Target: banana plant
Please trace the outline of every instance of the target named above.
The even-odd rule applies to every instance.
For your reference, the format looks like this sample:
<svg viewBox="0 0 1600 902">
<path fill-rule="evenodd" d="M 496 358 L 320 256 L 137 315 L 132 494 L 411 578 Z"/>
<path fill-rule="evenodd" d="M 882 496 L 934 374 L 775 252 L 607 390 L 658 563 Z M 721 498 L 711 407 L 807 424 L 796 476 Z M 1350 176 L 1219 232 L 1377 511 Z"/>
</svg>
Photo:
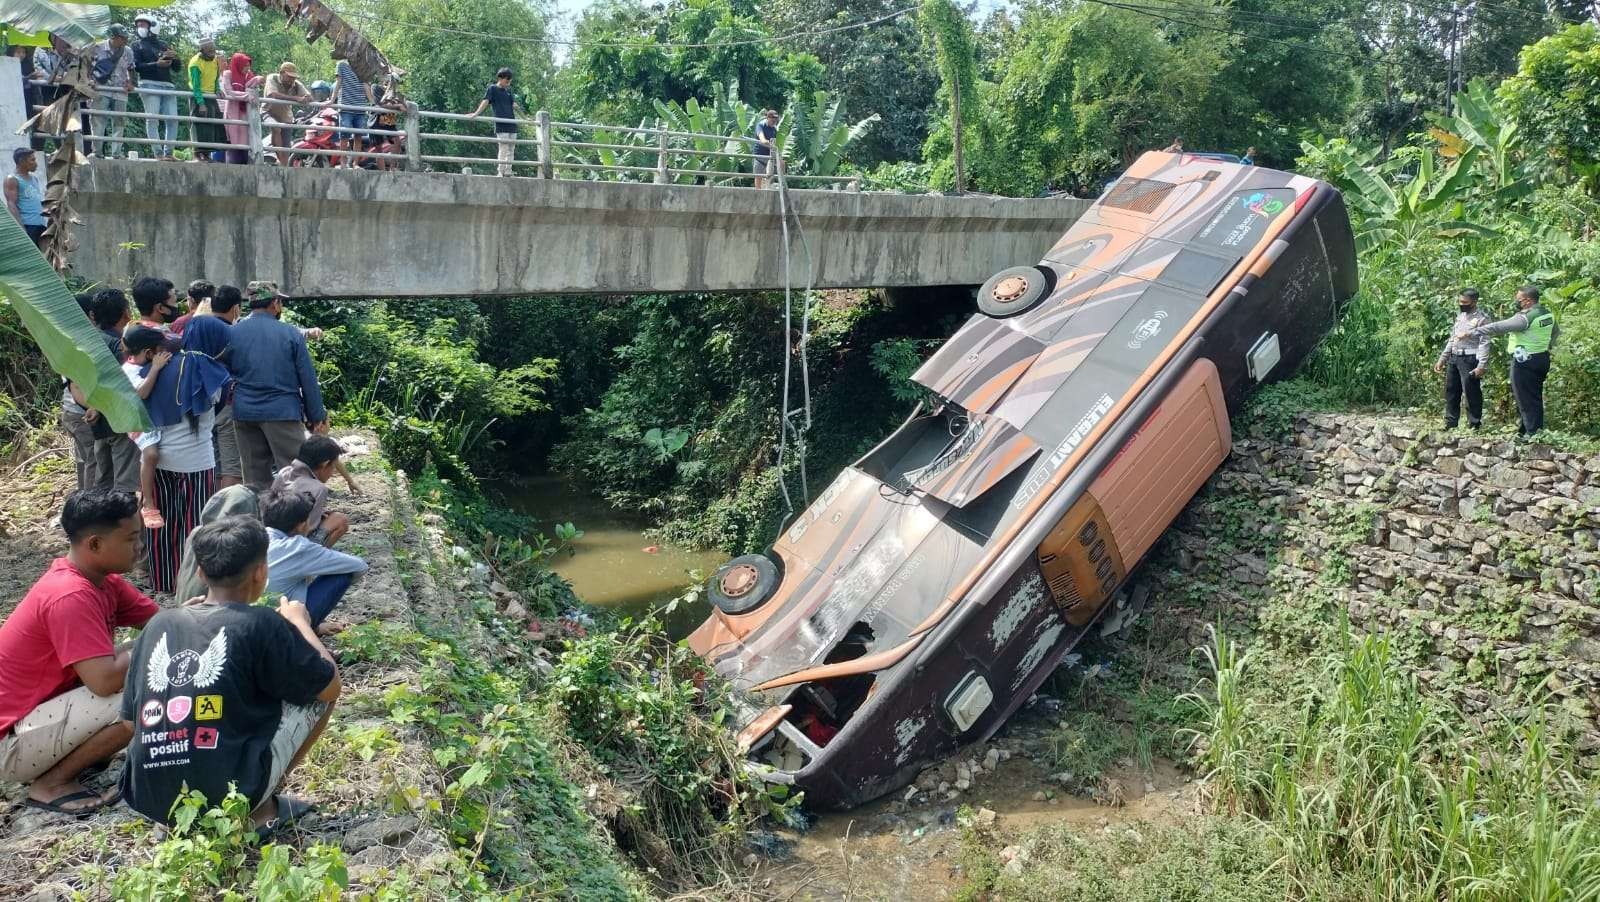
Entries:
<svg viewBox="0 0 1600 902">
<path fill-rule="evenodd" d="M 834 175 L 849 149 L 879 118 L 877 113 L 850 125 L 844 121 L 841 98 L 830 98 L 828 92 L 818 89 L 809 99 L 799 96 L 791 99 L 788 118 L 780 132 L 784 158 L 790 172 L 822 176 Z"/>
<path fill-rule="evenodd" d="M 74 47 L 86 46 L 100 40 L 111 23 L 110 9 L 105 5 L 68 5 L 52 3 L 47 0 L 0 0 L 0 24 L 25 34 L 48 32 L 55 34 Z"/>
<path fill-rule="evenodd" d="M 1469 84 L 1467 89 L 1454 97 L 1455 112 L 1449 117 L 1433 116 L 1429 134 L 1439 146 L 1439 155 L 1447 159 L 1459 159 L 1471 151 L 1476 151 L 1477 170 L 1486 177 L 1481 189 L 1482 199 L 1500 207 L 1524 198 L 1535 190 L 1538 181 L 1527 165 L 1523 152 L 1517 124 L 1502 114 L 1488 85 L 1479 78 Z"/>
<path fill-rule="evenodd" d="M 586 133 L 579 132 L 578 140 L 587 143 L 615 145 L 607 148 L 565 148 L 563 155 L 566 162 L 609 167 L 601 170 L 578 170 L 581 178 L 603 181 L 650 181 L 652 175 L 615 168 L 624 167 L 655 168 L 658 146 L 654 137 L 636 132 L 596 128 Z M 630 147 L 626 150 L 617 150 L 616 146 Z"/>
<path fill-rule="evenodd" d="M 672 155 L 669 166 L 674 169 L 724 173 L 733 173 L 745 168 L 741 159 L 718 154 L 748 153 L 752 150 L 745 136 L 752 130 L 757 111 L 737 97 L 737 85 L 728 85 L 723 96 L 714 98 L 710 104 L 701 104 L 695 97 L 681 103 L 656 100 L 654 105 L 661 122 L 672 132 L 691 133 L 699 137 L 676 136 L 671 139 Z M 677 182 L 694 182 L 699 176 L 681 174 L 673 177 Z"/>
<path fill-rule="evenodd" d="M 1415 154 L 1397 155 L 1381 166 L 1373 166 L 1365 156 L 1341 144 L 1331 144 L 1322 148 L 1306 147 L 1307 153 L 1318 153 L 1334 169 L 1329 174 L 1339 185 L 1355 215 L 1357 247 L 1367 250 L 1389 242 L 1406 241 L 1427 233 L 1443 237 L 1493 236 L 1499 232 L 1466 218 L 1465 202 L 1476 177 L 1473 167 L 1479 151 L 1474 147 L 1466 150 L 1441 171 L 1436 168 L 1434 151 L 1426 148 Z M 1401 183 L 1402 169 L 1415 155 L 1416 171 L 1407 182 Z"/>
<path fill-rule="evenodd" d="M 700 137 L 673 137 L 670 168 L 705 172 L 732 173 L 748 169 L 748 160 L 719 154 L 750 154 L 753 150 L 753 133 L 761 111 L 739 99 L 737 84 L 728 84 L 722 93 L 704 105 L 694 97 L 682 103 L 658 100 L 654 104 L 660 123 L 670 130 Z M 853 124 L 844 121 L 841 102 L 820 89 L 808 98 L 794 97 L 775 140 L 791 174 L 830 175 L 836 173 L 850 147 L 879 118 L 876 114 Z M 694 181 L 698 176 L 679 174 L 675 181 Z"/>
<path fill-rule="evenodd" d="M 118 432 L 143 431 L 150 427 L 146 409 L 107 347 L 103 336 L 95 329 L 59 276 L 34 246 L 32 241 L 12 215 L 0 215 L 0 298 L 11 304 L 55 371 L 76 383 L 85 396 L 89 407 L 101 413 Z"/>
</svg>

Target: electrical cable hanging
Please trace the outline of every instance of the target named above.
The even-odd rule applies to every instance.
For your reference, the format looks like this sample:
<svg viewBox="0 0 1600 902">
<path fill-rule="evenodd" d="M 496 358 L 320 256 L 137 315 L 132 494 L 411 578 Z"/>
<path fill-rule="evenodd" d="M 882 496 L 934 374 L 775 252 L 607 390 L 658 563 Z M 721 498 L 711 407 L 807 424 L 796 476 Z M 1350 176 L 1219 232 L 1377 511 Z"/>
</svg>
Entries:
<svg viewBox="0 0 1600 902">
<path fill-rule="evenodd" d="M 777 474 L 786 508 L 786 518 L 793 515 L 794 508 L 784 472 L 785 460 L 792 423 L 789 410 L 790 368 L 790 359 L 792 355 L 791 333 L 792 313 L 792 286 L 790 274 L 791 260 L 786 192 L 780 189 L 778 195 L 782 241 L 784 281 L 784 311 L 783 324 L 784 346 L 780 400 L 780 438 L 776 461 Z"/>
<path fill-rule="evenodd" d="M 784 358 L 780 407 L 780 439 L 776 463 L 780 485 L 786 507 L 786 517 L 795 513 L 784 470 L 789 442 L 792 435 L 799 457 L 802 503 L 809 503 L 806 438 L 812 423 L 812 415 L 807 351 L 809 340 L 809 311 L 814 285 L 815 270 L 814 261 L 799 215 L 789 195 L 784 171 L 780 168 L 775 173 L 783 248 L 784 290 Z M 806 283 L 802 299 L 801 332 L 799 343 L 802 396 L 801 407 L 790 409 L 791 359 L 794 354 L 792 296 L 792 257 L 789 218 L 791 214 L 806 257 Z M 803 414 L 803 422 L 797 426 L 794 419 L 797 414 Z"/>
</svg>

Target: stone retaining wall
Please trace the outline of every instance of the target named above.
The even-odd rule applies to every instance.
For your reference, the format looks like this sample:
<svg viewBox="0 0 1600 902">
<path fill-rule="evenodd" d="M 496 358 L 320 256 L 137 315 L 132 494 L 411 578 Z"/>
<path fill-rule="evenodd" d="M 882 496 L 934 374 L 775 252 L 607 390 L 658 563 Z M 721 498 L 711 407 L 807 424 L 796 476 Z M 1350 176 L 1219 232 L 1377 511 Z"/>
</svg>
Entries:
<svg viewBox="0 0 1600 902">
<path fill-rule="evenodd" d="M 1500 709 L 1521 690 L 1542 689 L 1589 725 L 1580 749 L 1600 766 L 1600 605 L 1600 455 L 1577 454 L 1464 433 L 1445 434 L 1402 419 L 1330 414 L 1298 417 L 1289 439 L 1238 438 L 1229 461 L 1183 515 L 1145 571 L 1157 599 L 1210 596 L 1269 631 L 1288 637 L 1336 622 L 1341 609 L 1358 629 L 1386 632 L 1414 665 L 1423 683 L 1450 696 L 1472 715 Z"/>
</svg>

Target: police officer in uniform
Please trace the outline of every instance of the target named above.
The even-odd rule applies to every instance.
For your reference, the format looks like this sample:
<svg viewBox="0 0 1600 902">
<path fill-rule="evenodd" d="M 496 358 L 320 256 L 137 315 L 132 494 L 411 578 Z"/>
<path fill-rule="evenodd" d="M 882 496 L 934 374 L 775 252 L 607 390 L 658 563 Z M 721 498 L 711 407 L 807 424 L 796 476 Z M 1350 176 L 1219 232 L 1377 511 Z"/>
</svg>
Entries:
<svg viewBox="0 0 1600 902">
<path fill-rule="evenodd" d="M 1550 353 L 1560 333 L 1552 313 L 1540 304 L 1540 293 L 1537 287 L 1527 284 L 1516 292 L 1520 312 L 1506 319 L 1480 326 L 1456 337 L 1508 335 L 1507 351 L 1511 356 L 1511 382 L 1520 417 L 1519 436 L 1531 436 L 1544 427 L 1543 385 L 1550 369 Z"/>
<path fill-rule="evenodd" d="M 1441 351 L 1434 366 L 1434 373 L 1445 373 L 1445 427 L 1454 430 L 1459 422 L 1463 395 L 1466 399 L 1469 426 L 1475 431 L 1481 427 L 1483 404 L 1480 380 L 1489 362 L 1490 342 L 1487 336 L 1463 338 L 1453 337 L 1472 333 L 1476 328 L 1490 324 L 1490 316 L 1477 305 L 1481 294 L 1474 288 L 1464 288 L 1458 295 L 1458 315 L 1453 324 L 1452 337 Z"/>
</svg>

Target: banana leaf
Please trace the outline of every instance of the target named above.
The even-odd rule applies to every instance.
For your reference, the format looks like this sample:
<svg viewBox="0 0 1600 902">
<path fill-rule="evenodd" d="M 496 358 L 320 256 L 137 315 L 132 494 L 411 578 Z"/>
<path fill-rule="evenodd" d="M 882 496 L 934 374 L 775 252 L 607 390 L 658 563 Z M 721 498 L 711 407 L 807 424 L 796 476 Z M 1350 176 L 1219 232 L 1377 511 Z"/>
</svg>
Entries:
<svg viewBox="0 0 1600 902">
<path fill-rule="evenodd" d="M 0 22 L 0 41 L 9 46 L 28 46 L 46 48 L 51 46 L 48 31 L 40 31 L 32 33 L 19 31 Z"/>
<path fill-rule="evenodd" d="M 32 34 L 45 31 L 55 34 L 73 46 L 83 46 L 102 39 L 111 23 L 109 7 L 102 5 L 78 5 L 63 6 L 44 0 L 0 0 L 0 22 L 12 29 Z"/>
<path fill-rule="evenodd" d="M 105 416 L 112 427 L 120 432 L 141 431 L 151 428 L 145 407 L 106 345 L 104 338 L 85 315 L 70 292 L 12 215 L 0 215 L 0 297 L 10 302 L 56 372 L 76 383 L 91 407 Z"/>
</svg>

